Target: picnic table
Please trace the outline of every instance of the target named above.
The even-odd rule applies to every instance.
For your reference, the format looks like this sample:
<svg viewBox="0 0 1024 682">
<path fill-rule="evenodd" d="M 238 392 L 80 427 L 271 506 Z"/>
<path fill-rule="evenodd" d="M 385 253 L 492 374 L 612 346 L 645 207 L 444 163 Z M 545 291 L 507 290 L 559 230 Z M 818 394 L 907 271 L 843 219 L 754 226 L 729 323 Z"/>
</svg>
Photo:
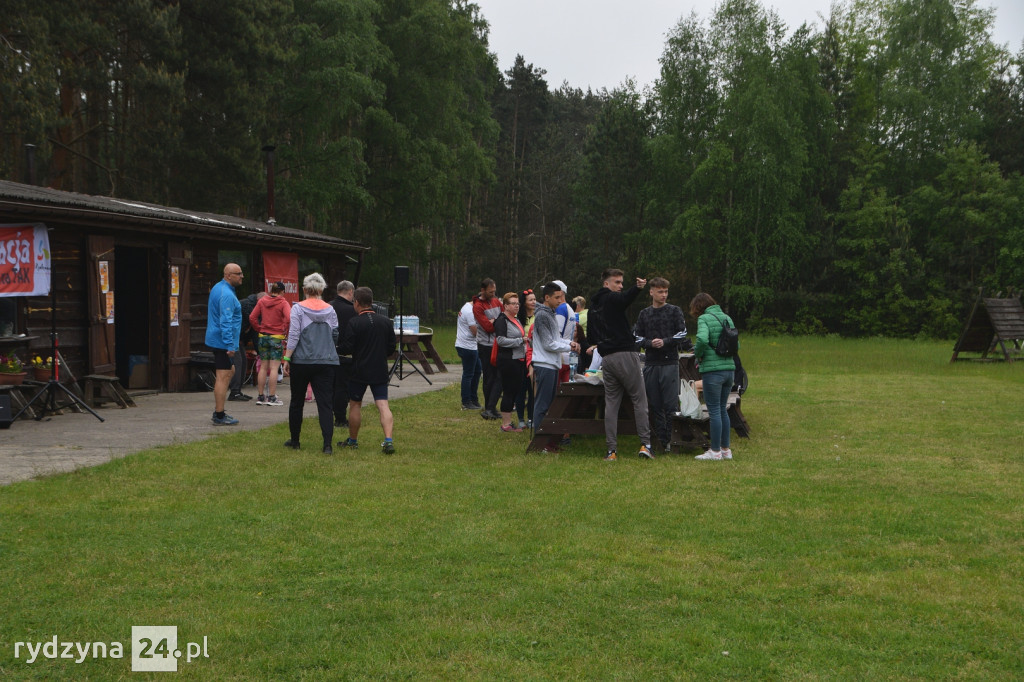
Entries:
<svg viewBox="0 0 1024 682">
<path fill-rule="evenodd" d="M 448 370 L 432 343 L 433 331 L 415 333 L 406 331 L 400 334 L 396 331 L 396 336 L 400 348 L 408 359 L 419 362 L 423 369 L 424 373 L 429 375 L 434 374 L 434 366 L 438 372 L 447 372 Z M 389 361 L 394 361 L 397 357 L 397 351 L 390 356 Z"/>
<path fill-rule="evenodd" d="M 535 425 L 534 434 L 526 450 L 540 450 L 549 445 L 556 445 L 564 435 L 601 435 L 605 434 L 604 419 L 605 415 L 604 386 L 583 381 L 561 383 L 542 424 Z M 705 410 L 701 418 L 693 419 L 679 415 L 673 417 L 671 446 L 673 450 L 705 448 L 709 445 L 709 419 Z M 729 397 L 728 411 L 733 429 L 740 437 L 749 437 L 750 429 L 741 409 L 741 396 L 734 391 Z M 632 403 L 627 396 L 620 405 L 617 434 L 636 435 L 636 429 Z M 693 354 L 684 354 L 680 359 L 680 374 L 683 381 L 699 379 Z"/>
</svg>

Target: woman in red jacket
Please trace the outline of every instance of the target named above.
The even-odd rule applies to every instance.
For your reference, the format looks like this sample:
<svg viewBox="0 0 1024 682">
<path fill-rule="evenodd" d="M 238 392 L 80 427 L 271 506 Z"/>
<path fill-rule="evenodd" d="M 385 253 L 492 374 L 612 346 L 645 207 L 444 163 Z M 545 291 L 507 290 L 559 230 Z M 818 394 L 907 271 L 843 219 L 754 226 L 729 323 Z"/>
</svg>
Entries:
<svg viewBox="0 0 1024 682">
<path fill-rule="evenodd" d="M 250 316 L 250 324 L 258 333 L 258 352 L 261 363 L 258 375 L 258 392 L 257 405 L 281 406 L 285 404 L 275 395 L 278 376 L 278 369 L 282 361 L 285 342 L 289 329 L 291 307 L 282 295 L 285 288 L 282 282 L 271 284 L 270 295 L 261 297 Z M 268 384 L 266 394 L 263 389 L 266 382 Z"/>
</svg>

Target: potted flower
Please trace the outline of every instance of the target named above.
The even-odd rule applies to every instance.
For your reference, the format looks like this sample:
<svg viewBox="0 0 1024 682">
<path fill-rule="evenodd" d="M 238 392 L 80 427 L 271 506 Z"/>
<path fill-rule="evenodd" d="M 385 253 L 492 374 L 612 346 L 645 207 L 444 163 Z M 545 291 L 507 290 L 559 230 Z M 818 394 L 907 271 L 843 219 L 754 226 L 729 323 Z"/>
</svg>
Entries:
<svg viewBox="0 0 1024 682">
<path fill-rule="evenodd" d="M 20 360 L 13 353 L 9 355 L 0 354 L 0 384 L 7 384 L 20 385 L 24 380 L 26 374 L 23 370 L 23 366 Z"/>
<path fill-rule="evenodd" d="M 53 366 L 53 358 L 51 357 L 44 359 L 37 355 L 31 360 L 31 367 L 36 381 L 47 382 L 52 378 Z"/>
</svg>

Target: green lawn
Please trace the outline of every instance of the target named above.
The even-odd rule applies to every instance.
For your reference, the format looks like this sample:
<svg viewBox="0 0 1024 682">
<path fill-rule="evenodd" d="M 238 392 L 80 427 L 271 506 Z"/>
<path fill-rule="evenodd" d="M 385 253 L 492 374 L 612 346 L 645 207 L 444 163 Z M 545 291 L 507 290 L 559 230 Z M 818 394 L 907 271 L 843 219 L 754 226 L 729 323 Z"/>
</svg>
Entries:
<svg viewBox="0 0 1024 682">
<path fill-rule="evenodd" d="M 471 679 L 1018 680 L 1024 677 L 1024 417 L 1021 412 L 1024 364 L 948 363 L 952 344 L 903 341 L 744 337 L 743 356 L 751 381 L 743 406 L 754 437 L 734 440 L 732 462 L 696 462 L 691 454 L 602 462 L 603 439 L 580 439 L 560 455 L 525 454 L 526 434 L 507 434 L 458 407 L 458 387 L 395 402 L 397 455 L 381 456 L 375 411 L 367 410 L 363 450 L 331 456 L 282 449 L 286 426 L 153 450 L 96 468 L 0 488 L 0 678 L 148 678 L 129 669 L 132 625 L 176 625 L 180 645 L 207 637 L 209 658 L 178 665 L 181 679 Z M 61 642 L 122 641 L 126 658 L 75 661 L 15 658 L 15 642 L 49 642 L 55 634 Z"/>
</svg>

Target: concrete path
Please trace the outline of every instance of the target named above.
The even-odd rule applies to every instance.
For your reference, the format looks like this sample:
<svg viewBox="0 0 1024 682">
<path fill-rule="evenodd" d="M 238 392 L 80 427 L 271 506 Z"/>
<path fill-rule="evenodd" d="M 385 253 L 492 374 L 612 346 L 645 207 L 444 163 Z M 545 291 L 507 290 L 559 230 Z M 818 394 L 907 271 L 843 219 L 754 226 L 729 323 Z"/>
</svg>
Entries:
<svg viewBox="0 0 1024 682">
<path fill-rule="evenodd" d="M 65 409 L 63 414 L 47 417 L 38 422 L 21 418 L 8 429 L 0 429 L 0 485 L 99 464 L 143 450 L 159 446 L 202 440 L 237 429 L 256 430 L 287 422 L 289 391 L 286 378 L 284 388 L 278 394 L 286 404 L 279 407 L 257 406 L 254 400 L 244 402 L 228 401 L 226 412 L 240 420 L 239 426 L 215 427 L 210 420 L 214 402 L 212 393 L 168 393 L 133 396 L 138 407 L 123 409 L 113 406 L 99 408 L 95 411 L 106 421 L 101 422 L 87 412 L 75 413 Z M 389 398 L 393 400 L 432 390 L 438 390 L 461 380 L 461 372 L 457 370 L 429 375 L 432 386 L 417 374 L 408 375 L 389 390 Z M 305 417 L 316 416 L 316 403 L 307 403 L 304 410 Z M 249 385 L 244 391 L 255 398 L 255 390 Z M 368 391 L 364 404 L 373 404 Z"/>
</svg>

